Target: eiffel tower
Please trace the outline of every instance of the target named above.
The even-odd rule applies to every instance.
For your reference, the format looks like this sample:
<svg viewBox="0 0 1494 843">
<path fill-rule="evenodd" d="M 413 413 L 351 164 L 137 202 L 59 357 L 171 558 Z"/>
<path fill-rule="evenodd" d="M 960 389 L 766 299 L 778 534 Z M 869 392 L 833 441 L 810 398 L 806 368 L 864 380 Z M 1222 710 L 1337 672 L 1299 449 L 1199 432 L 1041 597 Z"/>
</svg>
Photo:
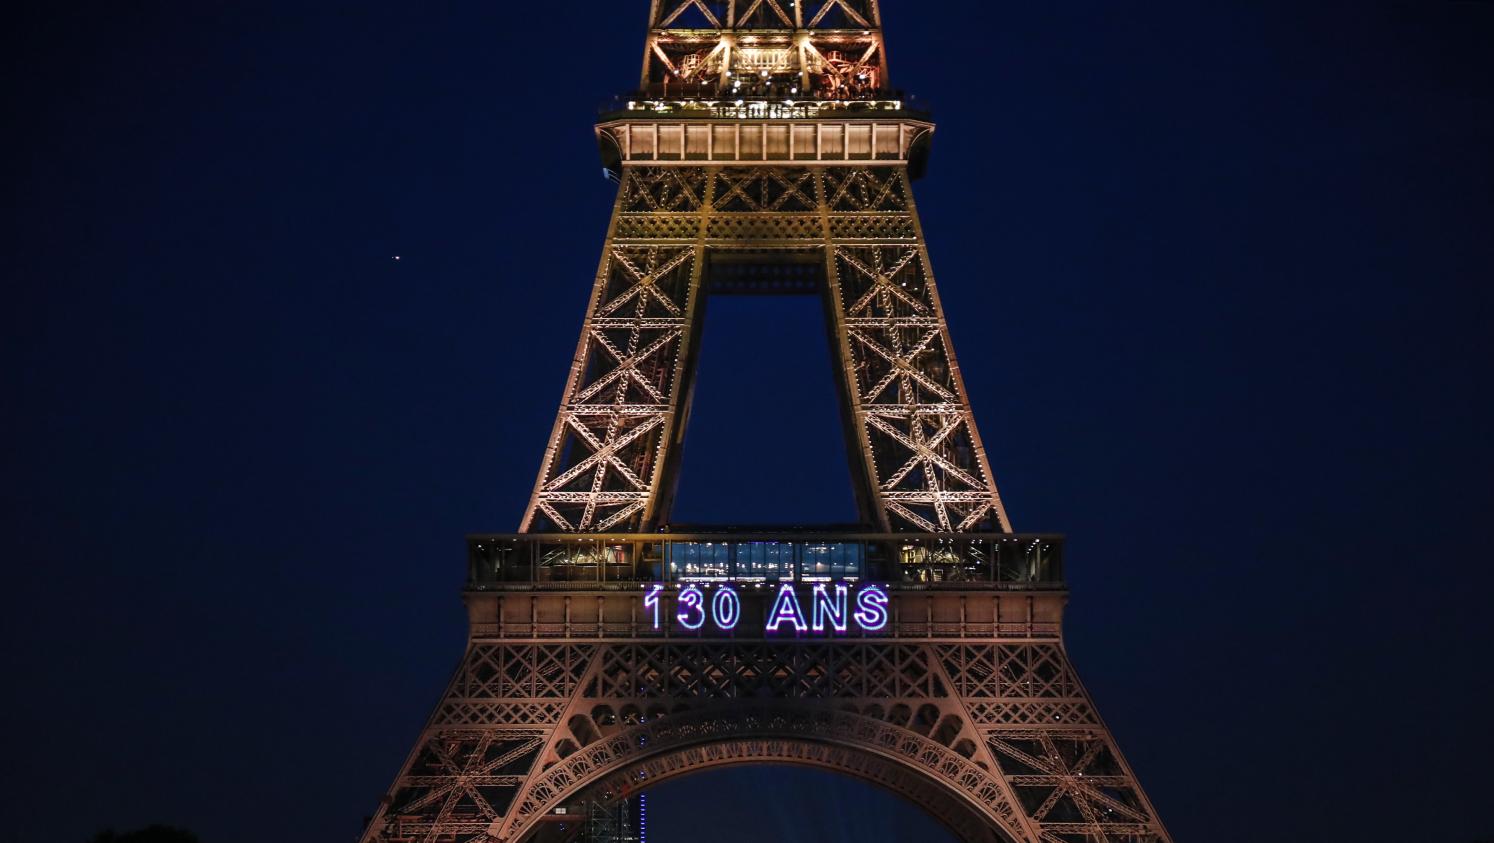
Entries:
<svg viewBox="0 0 1494 843">
<path fill-rule="evenodd" d="M 930 266 L 910 183 L 923 173 L 934 125 L 890 85 L 877 0 L 652 0 L 639 89 L 600 116 L 596 131 L 606 172 L 620 185 L 576 354 L 520 532 L 468 536 L 470 641 L 457 671 L 362 838 L 367 843 L 476 843 L 586 839 L 584 817 L 670 778 L 728 765 L 776 763 L 813 766 L 864 780 L 922 806 L 963 840 L 1050 843 L 1171 840 L 1069 663 L 1063 643 L 1062 536 L 1012 532 L 973 418 Z M 724 294 L 812 295 L 824 303 L 859 518 L 857 529 L 671 530 L 668 521 L 687 423 L 705 299 Z"/>
</svg>

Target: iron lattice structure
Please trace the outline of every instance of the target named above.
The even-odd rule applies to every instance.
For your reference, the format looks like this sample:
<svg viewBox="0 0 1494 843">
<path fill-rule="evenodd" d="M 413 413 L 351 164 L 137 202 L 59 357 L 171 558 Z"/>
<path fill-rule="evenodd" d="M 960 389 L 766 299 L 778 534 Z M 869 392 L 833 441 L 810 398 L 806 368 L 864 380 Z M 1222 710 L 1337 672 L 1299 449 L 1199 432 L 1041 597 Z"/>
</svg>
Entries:
<svg viewBox="0 0 1494 843">
<path fill-rule="evenodd" d="M 887 72 L 876 3 L 853 0 L 805 2 L 654 3 L 639 96 L 598 124 L 607 163 L 620 172 L 621 185 L 574 362 L 521 532 L 654 530 L 667 521 L 688 410 L 705 298 L 711 292 L 809 292 L 823 295 L 838 361 L 837 373 L 862 521 L 885 530 L 953 531 L 1009 529 L 954 356 L 911 192 L 909 167 L 919 168 L 934 126 L 880 85 Z M 690 19 L 708 29 L 679 28 Z"/>
<path fill-rule="evenodd" d="M 764 166 L 624 166 L 614 217 L 574 364 L 522 530 L 613 531 L 657 528 L 666 518 L 678 464 L 705 295 L 724 290 L 822 293 L 840 362 L 837 374 L 850 427 L 862 518 L 884 530 L 956 531 L 1006 529 L 1007 522 L 964 391 L 917 219 L 905 163 L 870 159 L 839 167 L 778 162 Z M 917 143 L 908 126 L 884 128 L 890 142 Z M 754 129 L 810 129 L 823 139 L 825 126 L 762 125 Z M 625 124 L 607 129 L 627 138 L 640 127 Z M 679 130 L 724 128 L 675 125 Z"/>
<path fill-rule="evenodd" d="M 925 807 L 964 840 L 1062 843 L 1169 840 L 1069 663 L 1058 631 L 1063 592 L 896 591 L 898 622 L 880 636 L 820 643 L 663 635 L 627 618 L 644 618 L 637 591 L 568 590 L 561 593 L 469 593 L 475 618 L 523 620 L 477 622 L 463 662 L 365 841 L 463 841 L 565 839 L 556 808 L 618 797 L 676 776 L 739 763 L 782 763 L 814 766 L 869 781 Z M 549 624 L 528 618 L 569 618 Z"/>
<path fill-rule="evenodd" d="M 864 779 L 924 806 L 964 840 L 1061 843 L 1171 840 L 1068 662 L 1060 624 L 1066 596 L 1057 567 L 1022 563 L 1058 540 L 1011 533 L 955 360 L 910 186 L 922 169 L 934 125 L 890 88 L 876 0 L 653 0 L 639 92 L 602 116 L 597 128 L 603 159 L 620 186 L 575 359 L 520 534 L 473 538 L 469 642 L 459 669 L 362 838 L 365 843 L 473 843 L 574 839 L 583 829 L 566 806 L 601 805 L 675 776 L 744 762 L 810 765 Z M 874 537 L 859 536 L 849 578 L 883 583 L 890 597 L 886 627 L 809 641 L 768 635 L 764 597 L 745 598 L 742 626 L 727 632 L 648 623 L 652 583 L 663 578 L 671 600 L 692 587 L 691 570 L 730 583 L 746 568 L 747 545 L 794 549 L 794 561 L 767 582 L 810 594 L 809 548 L 851 547 L 826 538 L 699 536 L 680 545 L 734 549 L 721 568 L 677 568 L 670 535 L 651 534 L 667 522 L 690 401 L 704 302 L 710 294 L 758 292 L 822 295 L 832 342 L 858 507 Z"/>
</svg>

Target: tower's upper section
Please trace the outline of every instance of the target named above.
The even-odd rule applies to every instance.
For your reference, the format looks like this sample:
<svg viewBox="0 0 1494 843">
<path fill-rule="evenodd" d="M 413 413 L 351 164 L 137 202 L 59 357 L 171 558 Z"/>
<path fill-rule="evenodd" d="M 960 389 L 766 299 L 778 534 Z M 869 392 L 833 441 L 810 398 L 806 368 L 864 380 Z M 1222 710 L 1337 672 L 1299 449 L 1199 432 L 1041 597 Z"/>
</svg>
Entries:
<svg viewBox="0 0 1494 843">
<path fill-rule="evenodd" d="M 804 100 L 828 102 L 864 102 L 891 98 L 877 0 L 652 0 L 640 89 L 645 97 L 660 99 Z"/>
<path fill-rule="evenodd" d="M 901 95 L 890 89 L 877 0 L 652 0 L 639 88 L 605 111 L 597 127 L 604 171 L 616 177 L 625 164 L 680 164 L 777 165 L 789 161 L 818 165 L 906 164 L 915 179 L 922 173 L 933 126 L 925 112 L 908 108 Z"/>
</svg>

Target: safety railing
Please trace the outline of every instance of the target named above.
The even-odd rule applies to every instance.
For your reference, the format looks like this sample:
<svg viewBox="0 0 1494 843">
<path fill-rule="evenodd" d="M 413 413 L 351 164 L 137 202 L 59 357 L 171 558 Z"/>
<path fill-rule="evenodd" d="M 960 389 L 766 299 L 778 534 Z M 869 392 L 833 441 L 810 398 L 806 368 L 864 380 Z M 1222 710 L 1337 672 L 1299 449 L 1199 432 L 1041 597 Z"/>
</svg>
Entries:
<svg viewBox="0 0 1494 843">
<path fill-rule="evenodd" d="M 645 116 L 650 117 L 725 119 L 834 119 L 899 115 L 924 118 L 928 112 L 896 96 L 862 99 L 820 99 L 790 96 L 782 97 L 758 97 L 723 94 L 718 97 L 689 98 L 649 97 L 641 95 L 638 99 L 614 100 L 599 108 L 603 121 Z"/>
<path fill-rule="evenodd" d="M 760 582 L 874 581 L 912 588 L 1061 588 L 1063 584 L 1063 537 L 1055 534 L 959 534 L 802 533 L 773 532 L 614 534 L 487 534 L 468 536 L 470 589 L 498 588 L 585 589 L 634 587 L 642 582 Z"/>
</svg>

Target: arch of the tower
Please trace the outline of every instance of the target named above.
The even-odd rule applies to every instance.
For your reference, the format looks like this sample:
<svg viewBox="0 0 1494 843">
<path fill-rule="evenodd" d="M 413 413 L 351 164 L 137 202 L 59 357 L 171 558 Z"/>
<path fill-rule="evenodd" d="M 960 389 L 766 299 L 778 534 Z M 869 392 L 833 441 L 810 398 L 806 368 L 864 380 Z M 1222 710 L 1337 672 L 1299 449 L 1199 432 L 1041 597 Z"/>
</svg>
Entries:
<svg viewBox="0 0 1494 843">
<path fill-rule="evenodd" d="M 973 843 L 1007 843 L 1026 839 L 999 778 L 954 750 L 907 728 L 856 712 L 765 704 L 687 711 L 640 723 L 586 744 L 543 772 L 512 811 L 509 825 L 494 824 L 501 840 L 539 842 L 544 817 L 568 801 L 610 800 L 675 778 L 729 766 L 779 764 L 817 768 L 868 782 L 920 806 L 963 840 Z"/>
</svg>

